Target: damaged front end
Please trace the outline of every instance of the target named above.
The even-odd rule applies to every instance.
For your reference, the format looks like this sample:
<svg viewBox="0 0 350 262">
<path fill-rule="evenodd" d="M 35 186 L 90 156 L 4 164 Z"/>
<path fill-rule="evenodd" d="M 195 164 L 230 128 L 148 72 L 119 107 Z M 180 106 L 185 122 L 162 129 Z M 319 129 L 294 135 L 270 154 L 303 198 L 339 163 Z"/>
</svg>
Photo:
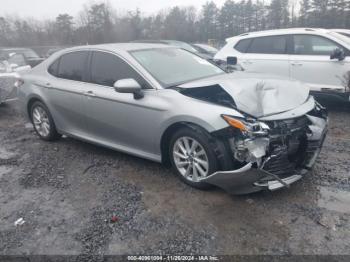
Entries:
<svg viewBox="0 0 350 262">
<path fill-rule="evenodd" d="M 207 177 L 201 179 L 201 181 L 218 186 L 230 193 L 239 194 L 251 193 L 265 189 L 270 190 L 275 190 L 286 187 L 302 178 L 307 172 L 313 166 L 320 151 L 327 131 L 327 114 L 324 108 L 316 103 L 316 107 L 305 115 L 294 118 L 283 120 L 276 120 L 262 121 L 251 119 L 236 119 L 229 116 L 223 116 L 230 126 L 223 130 L 217 131 L 214 135 L 226 140 L 228 148 L 232 155 L 233 162 L 236 169 L 229 171 L 219 171 Z"/>
</svg>

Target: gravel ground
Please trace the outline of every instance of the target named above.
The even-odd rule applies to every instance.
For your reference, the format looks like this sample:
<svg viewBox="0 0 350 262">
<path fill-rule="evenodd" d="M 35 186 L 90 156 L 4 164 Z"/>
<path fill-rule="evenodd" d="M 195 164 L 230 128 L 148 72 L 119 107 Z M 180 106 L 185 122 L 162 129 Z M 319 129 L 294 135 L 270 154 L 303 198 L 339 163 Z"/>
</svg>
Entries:
<svg viewBox="0 0 350 262">
<path fill-rule="evenodd" d="M 330 129 L 322 152 L 312 173 L 288 189 L 275 192 L 263 192 L 245 196 L 231 196 L 218 189 L 204 192 L 193 189 L 181 183 L 169 169 L 155 163 L 68 138 L 52 143 L 39 140 L 32 128 L 20 115 L 16 102 L 0 106 L 0 254 L 13 255 L 31 255 L 35 254 L 56 255 L 79 255 L 77 260 L 85 261 L 102 259 L 102 255 L 125 254 L 204 254 L 212 255 L 295 254 L 350 254 L 350 116 L 350 106 L 336 103 L 327 104 L 330 110 Z M 21 217 L 26 221 L 22 226 L 15 226 L 14 222 Z M 116 222 L 111 221 L 112 216 L 116 216 Z"/>
</svg>

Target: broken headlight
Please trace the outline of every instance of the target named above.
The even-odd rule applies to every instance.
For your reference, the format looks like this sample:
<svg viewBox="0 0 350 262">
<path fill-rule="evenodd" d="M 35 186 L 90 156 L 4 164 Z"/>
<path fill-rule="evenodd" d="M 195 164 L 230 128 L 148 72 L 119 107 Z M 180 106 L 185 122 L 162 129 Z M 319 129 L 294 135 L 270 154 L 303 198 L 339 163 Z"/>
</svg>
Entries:
<svg viewBox="0 0 350 262">
<path fill-rule="evenodd" d="M 241 119 L 226 115 L 222 115 L 222 117 L 230 126 L 240 130 L 244 135 L 251 136 L 264 136 L 268 135 L 269 127 L 267 124 L 253 120 L 249 120 Z"/>
<path fill-rule="evenodd" d="M 232 127 L 236 129 L 240 130 L 242 135 L 233 137 L 229 140 L 230 146 L 234 154 L 234 158 L 241 162 L 250 162 L 257 163 L 259 167 L 263 156 L 265 156 L 270 142 L 269 137 L 268 138 L 270 128 L 267 124 L 255 120 L 239 119 L 231 116 L 223 115 L 222 114 L 222 118 Z"/>
</svg>

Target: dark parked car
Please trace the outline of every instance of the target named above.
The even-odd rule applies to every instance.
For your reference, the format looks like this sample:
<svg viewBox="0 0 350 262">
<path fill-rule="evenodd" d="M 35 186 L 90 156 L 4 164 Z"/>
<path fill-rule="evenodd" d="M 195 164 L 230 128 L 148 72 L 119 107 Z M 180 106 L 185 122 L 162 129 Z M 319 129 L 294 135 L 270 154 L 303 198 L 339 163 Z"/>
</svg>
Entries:
<svg viewBox="0 0 350 262">
<path fill-rule="evenodd" d="M 10 54 L 22 54 L 25 59 L 26 64 L 31 66 L 32 67 L 36 66 L 44 60 L 44 58 L 42 58 L 33 50 L 29 48 L 2 48 L 4 49 L 0 49 L 0 57 L 8 58 L 12 55 Z"/>
</svg>

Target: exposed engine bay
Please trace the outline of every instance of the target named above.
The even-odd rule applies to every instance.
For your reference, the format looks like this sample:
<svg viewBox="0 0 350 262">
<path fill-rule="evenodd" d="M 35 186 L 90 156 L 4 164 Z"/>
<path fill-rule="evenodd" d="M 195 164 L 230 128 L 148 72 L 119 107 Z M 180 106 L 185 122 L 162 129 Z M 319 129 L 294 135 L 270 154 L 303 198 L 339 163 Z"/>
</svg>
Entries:
<svg viewBox="0 0 350 262">
<path fill-rule="evenodd" d="M 184 89 L 179 88 L 178 90 L 181 94 L 197 99 L 212 103 L 215 103 L 223 106 L 227 106 L 233 108 L 237 108 L 237 107 L 233 99 L 221 86 L 217 84 L 218 85 L 200 87 L 196 88 Z"/>
</svg>

